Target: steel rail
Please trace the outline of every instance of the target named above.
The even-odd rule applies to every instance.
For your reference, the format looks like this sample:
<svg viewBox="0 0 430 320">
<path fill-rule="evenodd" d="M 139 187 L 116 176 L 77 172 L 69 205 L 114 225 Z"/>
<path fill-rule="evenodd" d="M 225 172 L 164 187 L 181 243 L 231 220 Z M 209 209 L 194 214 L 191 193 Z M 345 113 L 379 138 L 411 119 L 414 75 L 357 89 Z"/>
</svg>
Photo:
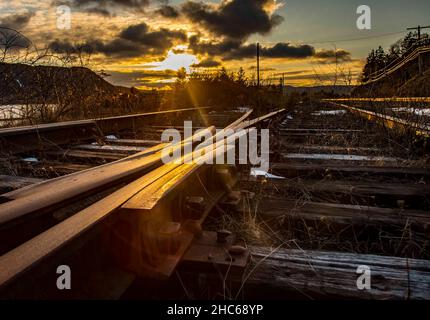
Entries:
<svg viewBox="0 0 430 320">
<path fill-rule="evenodd" d="M 24 192 L 13 193 L 14 199 L 10 201 L 0 204 L 0 225 L 36 212 L 59 204 L 77 197 L 82 194 L 87 193 L 123 180 L 127 178 L 147 172 L 162 164 L 162 150 L 150 153 L 146 150 L 139 153 L 118 161 L 73 174 L 60 177 L 52 181 L 43 182 L 32 188 L 26 188 Z M 208 132 L 214 132 L 214 126 L 209 128 L 196 134 L 191 138 L 191 144 L 193 140 L 198 141 Z M 184 143 L 190 143 L 189 138 L 171 147 L 174 150 L 182 148 Z M 160 146 L 156 146 L 155 149 L 160 149 Z M 11 195 L 5 195 L 10 199 Z"/>
<path fill-rule="evenodd" d="M 203 109 L 207 109 L 210 107 L 204 107 L 202 108 L 187 108 L 143 113 L 118 116 L 96 118 L 79 120 L 59 122 L 27 126 L 22 126 L 7 128 L 0 128 L 0 137 L 20 134 L 32 132 L 33 133 L 53 130 L 74 127 L 83 125 L 94 124 L 102 124 L 103 122 L 116 121 L 123 119 L 129 119 L 149 116 L 154 115 L 168 114 L 173 113 L 190 111 L 194 111 Z"/>
<path fill-rule="evenodd" d="M 407 121 L 403 119 L 370 111 L 354 107 L 349 106 L 344 104 L 331 103 L 337 106 L 342 107 L 363 117 L 369 120 L 375 120 L 391 129 L 395 128 L 399 128 L 403 130 L 413 130 L 416 135 L 427 137 L 430 137 L 430 126 L 424 125 L 417 123 Z"/>
<path fill-rule="evenodd" d="M 54 123 L 6 128 L 0 128 L 0 152 L 9 153 L 14 153 L 25 152 L 33 150 L 44 145 L 60 145 L 69 143 L 76 140 L 83 140 L 90 139 L 102 132 L 105 135 L 124 129 L 130 128 L 140 125 L 138 124 L 150 117 L 177 113 L 190 112 L 203 109 L 208 109 L 208 106 L 203 108 L 189 108 L 161 111 L 143 113 L 119 116 L 81 120 L 60 122 Z"/>
<path fill-rule="evenodd" d="M 326 99 L 322 99 L 322 101 L 329 102 L 405 102 L 426 103 L 430 103 L 430 97 L 393 97 L 389 98 L 346 98 Z"/>
<path fill-rule="evenodd" d="M 123 204 L 132 197 L 170 172 L 181 165 L 169 163 L 156 168 L 148 173 L 88 207 L 31 239 L 0 257 L 0 286 L 4 286 L 42 260 L 60 249 L 87 231 L 99 222 L 104 220 L 119 208 Z M 281 110 L 245 123 L 241 118 L 241 122 L 235 121 L 230 128 L 243 129 L 256 124 L 284 111 Z M 229 136 L 220 141 L 214 142 L 214 147 L 209 153 L 201 155 L 201 150 L 191 152 L 193 156 L 196 155 L 200 159 L 204 159 L 216 155 L 216 150 L 220 148 L 225 151 L 224 145 Z M 194 167 L 187 164 L 182 164 L 188 173 L 194 172 Z M 191 155 L 184 155 L 183 159 L 187 159 Z M 234 140 L 240 137 L 235 135 Z"/>
</svg>

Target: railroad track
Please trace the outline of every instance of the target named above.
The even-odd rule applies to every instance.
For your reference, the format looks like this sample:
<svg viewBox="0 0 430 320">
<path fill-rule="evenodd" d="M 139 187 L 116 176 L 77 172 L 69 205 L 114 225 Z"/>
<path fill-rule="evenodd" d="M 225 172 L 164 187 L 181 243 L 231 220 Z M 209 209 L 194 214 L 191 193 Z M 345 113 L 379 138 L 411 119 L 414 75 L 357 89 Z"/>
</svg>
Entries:
<svg viewBox="0 0 430 320">
<path fill-rule="evenodd" d="M 0 128 L 0 153 L 4 153 L 11 154 L 31 151 L 35 149 L 42 150 L 57 145 L 71 144 L 75 141 L 90 140 L 102 132 L 106 134 L 120 131 L 126 129 L 135 129 L 158 121 L 161 119 L 165 121 L 167 116 L 180 116 L 181 114 L 194 113 L 198 110 L 204 110 L 209 108 L 187 108 L 185 109 L 180 109 L 142 113 L 120 116 L 110 117 L 54 123 L 7 128 Z"/>
<path fill-rule="evenodd" d="M 411 133 L 426 138 L 430 137 L 430 126 L 426 114 L 422 114 L 422 119 L 409 119 L 403 115 L 397 115 L 390 111 L 394 110 L 407 111 L 408 109 L 413 111 L 416 110 L 418 111 L 427 110 L 430 99 L 426 98 L 415 98 L 361 98 L 327 99 L 324 100 L 338 107 L 346 109 L 372 121 L 377 122 L 390 129 L 394 129 L 404 133 Z M 400 106 L 406 103 L 407 107 L 388 108 L 384 108 L 384 105 L 398 104 Z M 354 106 L 355 103 L 365 104 L 362 106 Z M 421 106 L 416 106 L 416 104 L 424 104 Z"/>
<path fill-rule="evenodd" d="M 313 105 L 299 105 L 287 112 L 275 112 L 249 121 L 249 112 L 225 128 L 269 127 L 271 131 L 270 172 L 257 172 L 244 165 L 233 166 L 161 164 L 159 151 L 167 146 L 154 140 L 163 127 L 152 126 L 146 136 L 104 140 L 109 145 L 79 144 L 70 149 L 93 153 L 115 154 L 122 148 L 122 158 L 111 158 L 100 166 L 76 168 L 76 172 L 2 194 L 0 207 L 1 249 L 0 266 L 0 296 L 8 298 L 123 298 L 232 298 L 291 298 L 430 299 L 430 258 L 428 245 L 430 217 L 429 167 L 421 157 L 411 158 L 410 153 L 374 122 L 358 116 L 346 108 L 337 108 L 327 101 Z M 60 291 L 56 287 L 58 265 L 69 265 L 72 271 L 73 289 Z M 357 288 L 357 268 L 364 265 L 371 270 L 371 291 Z M 213 132 L 214 127 L 207 127 L 206 132 Z M 213 157 L 211 152 L 199 157 Z M 79 159 L 75 153 L 70 159 Z M 222 145 L 214 144 L 215 150 Z"/>
<path fill-rule="evenodd" d="M 153 146 L 139 151 L 136 147 L 148 141 L 111 139 L 113 143 L 126 143 L 125 148 L 107 147 L 104 157 L 111 162 L 38 183 L 3 194 L 0 213 L 2 242 L 0 262 L 0 285 L 4 295 L 14 297 L 34 297 L 51 292 L 53 283 L 45 276 L 53 261 L 58 265 L 62 259 L 72 259 L 73 270 L 87 265 L 84 258 L 76 258 L 77 253 L 80 257 L 96 243 L 104 248 L 89 265 L 100 265 L 101 261 L 114 261 L 129 273 L 116 269 L 115 290 L 124 290 L 121 278 L 126 273 L 125 278 L 132 279 L 132 275 L 161 278 L 170 276 L 194 240 L 194 234 L 211 210 L 233 185 L 235 180 L 235 167 L 206 165 L 198 163 L 188 164 L 185 160 L 191 156 L 201 160 L 215 157 L 217 151 L 223 153 L 227 138 L 206 142 L 212 149 L 205 154 L 198 151 L 183 155 L 185 164 L 162 163 L 162 150 L 168 147 L 174 150 L 181 150 L 187 143 L 195 146 L 206 134 L 214 134 L 215 127 L 209 127 L 178 144 L 156 143 L 152 142 Z M 245 129 L 259 124 L 279 114 L 282 110 L 251 120 L 246 120 L 251 112 L 246 113 L 214 136 L 225 134 L 227 129 Z M 99 158 L 101 146 L 94 143 L 74 146 L 71 150 L 86 150 Z M 88 289 L 93 295 L 98 292 L 98 288 L 87 289 L 84 275 L 80 280 L 81 289 L 72 294 L 81 297 Z M 120 150 L 135 153 L 119 159 L 106 157 Z M 40 283 L 42 289 L 32 290 L 35 281 Z M 29 285 L 23 290 L 21 285 L 27 276 Z M 109 279 L 104 279 L 95 286 L 101 287 Z M 204 236 L 212 237 L 214 233 L 205 233 Z M 89 154 L 84 154 L 82 158 L 89 158 Z M 105 267 L 96 271 L 102 273 Z M 240 138 L 234 135 L 233 140 Z"/>
<path fill-rule="evenodd" d="M 429 236 L 430 190 L 429 186 L 430 168 L 428 162 L 399 142 L 373 118 L 361 117 L 350 108 L 336 106 L 331 102 L 323 101 L 312 105 L 302 104 L 291 110 L 278 129 L 277 159 L 271 161 L 271 174 L 261 179 L 247 178 L 240 180 L 241 188 L 256 194 L 255 212 L 260 217 L 258 234 L 278 250 L 253 247 L 253 255 L 258 266 L 248 278 L 248 286 L 283 293 L 285 297 L 318 298 L 338 297 L 366 299 L 428 299 L 430 286 Z M 359 290 L 356 285 L 358 277 L 357 268 L 361 265 L 367 266 L 371 272 L 371 290 Z"/>
</svg>

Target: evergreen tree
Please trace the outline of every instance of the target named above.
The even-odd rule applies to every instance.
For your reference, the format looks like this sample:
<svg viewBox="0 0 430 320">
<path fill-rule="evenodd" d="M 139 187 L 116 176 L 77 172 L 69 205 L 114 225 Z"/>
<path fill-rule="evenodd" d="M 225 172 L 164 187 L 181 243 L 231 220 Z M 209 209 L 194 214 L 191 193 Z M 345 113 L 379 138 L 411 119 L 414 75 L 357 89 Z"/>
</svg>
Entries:
<svg viewBox="0 0 430 320">
<path fill-rule="evenodd" d="M 237 71 L 237 75 L 236 82 L 242 85 L 244 85 L 246 81 L 246 75 L 244 69 L 241 67 L 240 66 L 238 73 Z"/>
</svg>

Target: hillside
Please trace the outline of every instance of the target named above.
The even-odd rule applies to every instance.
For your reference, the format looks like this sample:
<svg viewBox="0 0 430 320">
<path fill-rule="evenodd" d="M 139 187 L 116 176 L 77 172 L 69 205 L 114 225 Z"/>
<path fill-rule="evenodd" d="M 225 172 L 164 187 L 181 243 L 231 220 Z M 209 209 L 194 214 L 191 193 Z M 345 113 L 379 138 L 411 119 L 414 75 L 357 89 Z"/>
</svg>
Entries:
<svg viewBox="0 0 430 320">
<path fill-rule="evenodd" d="M 125 91 L 124 88 L 115 87 L 90 69 L 82 67 L 71 67 L 71 68 L 51 66 L 32 66 L 24 64 L 16 64 L 0 63 L 0 104 L 41 103 L 54 103 L 77 95 L 81 98 L 98 95 L 107 95 L 111 96 Z"/>
<path fill-rule="evenodd" d="M 402 96 L 430 96 L 430 70 L 426 70 L 423 74 L 415 76 L 415 77 L 409 80 L 405 83 L 399 88 L 399 95 Z"/>
<path fill-rule="evenodd" d="M 394 71 L 381 78 L 356 87 L 352 94 L 353 96 L 360 97 L 391 97 L 395 96 L 404 97 L 411 97 L 430 96 L 430 52 L 426 52 L 420 55 L 421 61 L 421 68 L 422 72 L 420 75 L 419 61 L 417 55 L 412 58 L 407 57 L 396 66 L 392 67 Z"/>
<path fill-rule="evenodd" d="M 430 96 L 430 69 L 421 74 L 417 74 L 407 79 L 400 77 L 394 77 L 392 76 L 374 83 L 367 85 L 358 86 L 353 92 L 352 95 L 358 97 L 391 97 L 395 96 L 402 97 L 415 97 Z"/>
</svg>

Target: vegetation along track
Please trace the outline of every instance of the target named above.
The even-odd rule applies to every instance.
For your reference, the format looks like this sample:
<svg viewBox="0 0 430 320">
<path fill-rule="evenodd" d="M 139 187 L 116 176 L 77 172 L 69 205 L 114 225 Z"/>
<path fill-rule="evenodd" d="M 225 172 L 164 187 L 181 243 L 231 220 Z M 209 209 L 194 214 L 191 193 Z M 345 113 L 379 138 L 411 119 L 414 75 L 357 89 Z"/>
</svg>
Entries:
<svg viewBox="0 0 430 320">
<path fill-rule="evenodd" d="M 406 121 L 400 129 L 374 118 L 362 117 L 347 106 L 324 101 L 311 104 L 301 103 L 291 110 L 277 128 L 277 144 L 272 146 L 271 174 L 264 177 L 245 177 L 240 182 L 241 188 L 255 194 L 252 204 L 244 210 L 240 222 L 222 218 L 221 223 L 234 225 L 252 245 L 265 244 L 277 249 L 272 251 L 258 249 L 255 269 L 248 279 L 251 284 L 266 282 L 268 288 L 283 288 L 294 297 L 310 298 L 335 296 L 340 297 L 386 299 L 428 298 L 430 281 L 429 228 L 430 191 L 429 182 L 430 171 L 425 138 L 417 137 L 415 128 Z M 357 266 L 365 264 L 372 272 L 372 290 L 357 290 Z"/>
</svg>

